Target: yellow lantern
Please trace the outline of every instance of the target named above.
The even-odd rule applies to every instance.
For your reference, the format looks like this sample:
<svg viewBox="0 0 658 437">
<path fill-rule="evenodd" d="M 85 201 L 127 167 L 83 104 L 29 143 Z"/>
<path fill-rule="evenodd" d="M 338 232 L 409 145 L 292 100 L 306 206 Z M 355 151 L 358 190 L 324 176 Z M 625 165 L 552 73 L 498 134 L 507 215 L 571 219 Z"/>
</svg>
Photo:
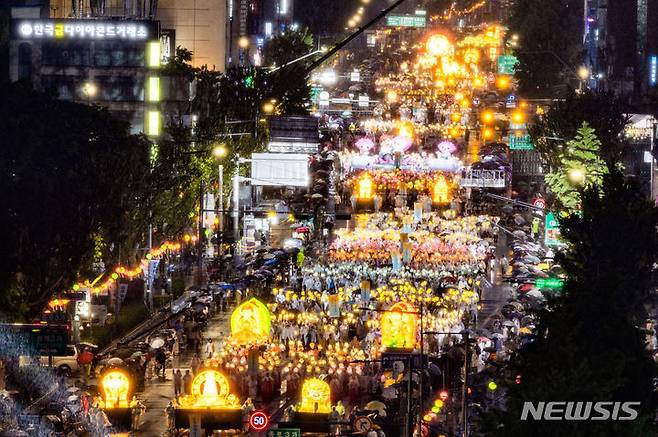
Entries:
<svg viewBox="0 0 658 437">
<path fill-rule="evenodd" d="M 230 393 L 230 385 L 227 378 L 223 374 L 215 370 L 207 369 L 198 373 L 192 381 L 191 390 L 191 394 L 183 396 L 178 399 L 178 407 L 184 409 L 208 408 L 215 409 L 240 409 L 240 403 L 236 396 Z"/>
<path fill-rule="evenodd" d="M 405 302 L 397 302 L 386 312 L 382 315 L 380 325 L 381 329 L 382 343 L 386 348 L 397 349 L 412 349 L 415 347 L 416 339 L 417 321 L 418 317 L 413 306 Z"/>
<path fill-rule="evenodd" d="M 331 396 L 330 387 L 328 383 L 318 378 L 309 378 L 303 384 L 301 390 L 301 400 L 297 410 L 298 412 L 307 413 L 316 413 L 329 414 L 331 411 Z"/>
<path fill-rule="evenodd" d="M 99 388 L 102 395 L 102 407 L 106 409 L 119 408 L 129 408 L 130 404 L 130 398 L 132 389 L 129 378 L 126 373 L 120 370 L 112 370 L 102 375 L 99 385 Z"/>
<path fill-rule="evenodd" d="M 495 117 L 494 112 L 490 110 L 486 110 L 482 112 L 481 117 L 482 122 L 486 124 L 490 124 L 494 121 Z"/>
<path fill-rule="evenodd" d="M 233 312 L 231 316 L 231 336 L 238 344 L 259 343 L 266 342 L 269 338 L 271 323 L 271 316 L 267 306 L 256 298 L 252 298 L 237 307 Z"/>
<path fill-rule="evenodd" d="M 497 88 L 503 90 L 504 90 L 510 87 L 510 78 L 507 76 L 500 76 L 496 78 L 496 82 L 495 83 Z"/>
<path fill-rule="evenodd" d="M 450 202 L 449 187 L 445 177 L 441 174 L 437 179 L 435 184 L 433 188 L 433 201 L 438 204 L 445 204 Z"/>
<path fill-rule="evenodd" d="M 452 48 L 452 45 L 446 36 L 441 34 L 436 34 L 431 36 L 428 40 L 426 44 L 426 49 L 429 54 L 436 57 L 441 56 L 445 56 L 449 54 Z"/>
<path fill-rule="evenodd" d="M 372 199 L 372 188 L 373 183 L 372 179 L 368 173 L 365 173 L 361 179 L 360 178 L 358 184 L 358 188 L 357 199 Z"/>
</svg>

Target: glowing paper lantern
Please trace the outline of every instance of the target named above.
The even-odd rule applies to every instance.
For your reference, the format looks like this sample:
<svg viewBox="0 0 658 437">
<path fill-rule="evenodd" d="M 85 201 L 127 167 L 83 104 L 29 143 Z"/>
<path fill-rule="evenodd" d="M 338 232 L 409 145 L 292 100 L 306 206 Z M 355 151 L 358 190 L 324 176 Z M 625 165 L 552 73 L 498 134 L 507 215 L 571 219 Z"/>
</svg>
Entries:
<svg viewBox="0 0 658 437">
<path fill-rule="evenodd" d="M 358 182 L 358 186 L 357 199 L 372 199 L 372 193 L 373 183 L 372 179 L 369 174 L 366 173 Z"/>
<path fill-rule="evenodd" d="M 237 307 L 233 312 L 231 316 L 231 337 L 239 343 L 237 344 L 260 343 L 268 341 L 270 333 L 271 321 L 271 316 L 269 310 L 262 302 L 255 298 L 251 298 Z"/>
<path fill-rule="evenodd" d="M 329 384 L 321 379 L 315 378 L 304 380 L 301 390 L 301 400 L 297 411 L 305 413 L 318 413 L 327 414 L 331 412 L 331 393 Z"/>
<path fill-rule="evenodd" d="M 389 310 L 382 315 L 381 322 L 381 329 L 382 343 L 386 348 L 401 349 L 414 349 L 416 342 L 417 321 L 418 317 L 413 306 L 405 302 L 397 302 Z"/>
<path fill-rule="evenodd" d="M 374 141 L 369 138 L 365 137 L 364 137 L 356 141 L 355 145 L 360 152 L 360 153 L 365 155 L 369 153 L 375 146 L 375 145 Z"/>
<path fill-rule="evenodd" d="M 221 373 L 215 370 L 207 369 L 198 373 L 192 382 L 191 389 L 191 394 L 183 396 L 178 399 L 178 407 L 184 409 L 206 408 L 215 409 L 240 409 L 240 403 L 236 396 L 230 393 L 230 385 L 228 379 Z"/>
<path fill-rule="evenodd" d="M 410 149 L 413 144 L 411 137 L 403 135 L 399 135 L 394 138 L 391 143 L 394 151 L 396 152 L 403 153 Z"/>
<path fill-rule="evenodd" d="M 100 392 L 102 397 L 101 407 L 106 409 L 121 408 L 129 408 L 132 391 L 132 389 L 129 377 L 122 371 L 117 370 L 113 370 L 104 374 L 101 378 L 99 385 Z"/>
<path fill-rule="evenodd" d="M 438 204 L 445 204 L 450 202 L 449 189 L 448 183 L 443 175 L 440 175 L 437 180 L 433 188 L 433 201 Z"/>
<path fill-rule="evenodd" d="M 426 49 L 429 54 L 433 56 L 445 56 L 449 55 L 452 49 L 452 45 L 446 36 L 441 34 L 436 34 L 429 38 L 426 45 Z"/>
</svg>

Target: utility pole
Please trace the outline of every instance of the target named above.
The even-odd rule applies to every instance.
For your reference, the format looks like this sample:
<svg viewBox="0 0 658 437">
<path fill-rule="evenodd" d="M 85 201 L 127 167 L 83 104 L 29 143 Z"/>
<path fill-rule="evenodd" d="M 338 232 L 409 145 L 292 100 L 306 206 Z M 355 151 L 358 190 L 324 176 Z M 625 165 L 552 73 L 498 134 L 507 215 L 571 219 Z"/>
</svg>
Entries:
<svg viewBox="0 0 658 437">
<path fill-rule="evenodd" d="M 240 239 L 239 230 L 239 200 L 240 178 L 239 172 L 240 168 L 240 156 L 236 154 L 236 168 L 233 180 L 233 224 L 234 242 L 236 249 Z"/>
<path fill-rule="evenodd" d="M 350 42 L 360 35 L 366 30 L 404 2 L 407 0 L 397 0 L 396 2 L 384 10 L 362 27 L 361 27 L 355 32 L 350 35 L 331 49 L 324 55 L 310 65 L 306 70 L 307 75 L 321 65 Z"/>
<path fill-rule="evenodd" d="M 197 262 L 198 274 L 198 284 L 201 285 L 203 276 L 203 243 L 204 229 L 203 225 L 204 205 L 204 183 L 203 181 L 200 182 L 199 199 L 199 210 L 198 233 L 197 245 L 198 257 Z"/>
<path fill-rule="evenodd" d="M 224 200 L 223 202 L 224 195 L 223 191 L 224 175 L 224 169 L 222 164 L 219 164 L 218 169 L 218 227 L 219 231 L 218 236 L 222 237 L 217 239 L 218 247 L 218 255 L 222 255 L 223 249 L 223 242 L 224 220 Z"/>
<path fill-rule="evenodd" d="M 466 329 L 463 334 L 465 345 L 464 370 L 464 383 L 462 389 L 462 410 L 463 432 L 463 437 L 468 437 L 468 404 L 467 400 L 468 390 L 468 377 L 470 365 L 470 356 L 469 337 L 469 333 Z"/>
</svg>

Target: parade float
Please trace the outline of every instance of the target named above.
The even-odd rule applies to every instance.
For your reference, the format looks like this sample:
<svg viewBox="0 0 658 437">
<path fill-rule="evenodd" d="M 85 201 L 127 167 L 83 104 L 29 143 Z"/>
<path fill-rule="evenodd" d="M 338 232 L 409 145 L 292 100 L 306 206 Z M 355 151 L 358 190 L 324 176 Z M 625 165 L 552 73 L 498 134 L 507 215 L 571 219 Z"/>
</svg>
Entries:
<svg viewBox="0 0 658 437">
<path fill-rule="evenodd" d="M 191 385 L 190 394 L 180 396 L 172 401 L 175 412 L 175 428 L 202 429 L 207 433 L 211 433 L 215 430 L 240 429 L 242 425 L 242 415 L 241 404 L 236 396 L 232 394 L 228 378 L 222 373 L 214 369 L 202 369 L 194 378 Z"/>
<path fill-rule="evenodd" d="M 134 383 L 125 371 L 118 369 L 111 369 L 101 374 L 99 381 L 99 395 L 96 401 L 97 407 L 103 410 L 114 428 L 118 430 L 130 430 L 132 426 L 132 414 L 133 408 L 137 405 L 137 401 L 133 396 L 135 389 Z"/>
</svg>

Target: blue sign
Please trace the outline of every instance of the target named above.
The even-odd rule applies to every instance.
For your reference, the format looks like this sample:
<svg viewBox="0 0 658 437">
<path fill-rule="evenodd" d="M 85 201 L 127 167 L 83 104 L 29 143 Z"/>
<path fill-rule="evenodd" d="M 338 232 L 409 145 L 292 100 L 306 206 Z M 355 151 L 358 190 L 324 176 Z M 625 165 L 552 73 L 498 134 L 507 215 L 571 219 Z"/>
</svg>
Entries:
<svg viewBox="0 0 658 437">
<path fill-rule="evenodd" d="M 658 81 L 658 56 L 651 56 L 649 60 L 649 81 L 651 86 L 656 86 L 656 85 Z"/>
</svg>

